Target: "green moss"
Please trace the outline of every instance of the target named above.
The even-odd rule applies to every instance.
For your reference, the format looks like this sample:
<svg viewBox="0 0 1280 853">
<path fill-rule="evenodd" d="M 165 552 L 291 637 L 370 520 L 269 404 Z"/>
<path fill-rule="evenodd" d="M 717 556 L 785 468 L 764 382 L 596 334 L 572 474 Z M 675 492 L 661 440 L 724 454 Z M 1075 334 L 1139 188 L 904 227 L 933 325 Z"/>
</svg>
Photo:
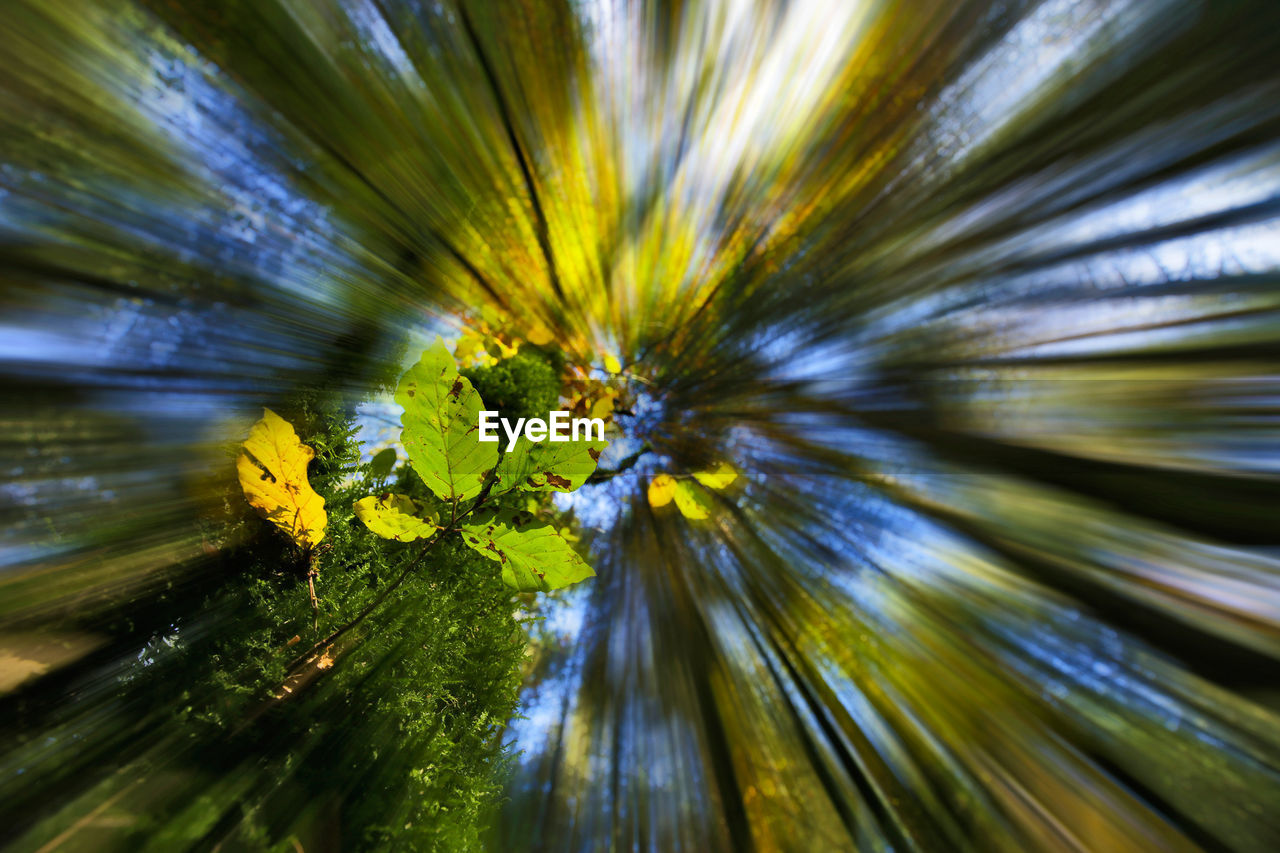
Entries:
<svg viewBox="0 0 1280 853">
<path fill-rule="evenodd" d="M 500 416 L 512 420 L 519 418 L 546 417 L 548 412 L 558 408 L 562 356 L 526 346 L 514 356 L 489 366 L 465 369 L 460 372 L 469 379 L 484 401 L 487 409 L 498 411 Z"/>
</svg>

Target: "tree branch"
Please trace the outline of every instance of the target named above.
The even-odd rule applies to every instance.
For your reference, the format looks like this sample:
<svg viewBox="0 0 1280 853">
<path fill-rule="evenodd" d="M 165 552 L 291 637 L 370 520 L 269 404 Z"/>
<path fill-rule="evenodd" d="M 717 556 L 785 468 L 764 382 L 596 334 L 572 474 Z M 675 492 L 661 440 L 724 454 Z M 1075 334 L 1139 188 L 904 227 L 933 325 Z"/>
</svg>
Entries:
<svg viewBox="0 0 1280 853">
<path fill-rule="evenodd" d="M 635 466 L 643 455 L 653 450 L 652 446 L 646 442 L 639 450 L 623 459 L 612 469 L 602 470 L 598 469 L 587 478 L 586 484 L 602 482 L 625 472 Z"/>
</svg>

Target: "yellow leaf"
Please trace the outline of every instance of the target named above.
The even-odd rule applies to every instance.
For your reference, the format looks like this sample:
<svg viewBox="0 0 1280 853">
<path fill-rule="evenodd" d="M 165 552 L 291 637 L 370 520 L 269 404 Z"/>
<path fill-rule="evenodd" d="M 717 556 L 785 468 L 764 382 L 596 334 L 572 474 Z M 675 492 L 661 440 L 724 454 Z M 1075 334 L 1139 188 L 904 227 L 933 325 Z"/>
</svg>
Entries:
<svg viewBox="0 0 1280 853">
<path fill-rule="evenodd" d="M 735 481 L 738 475 L 734 468 L 727 463 L 721 462 L 713 470 L 704 472 L 697 472 L 693 475 L 696 480 L 709 488 L 716 489 L 723 489 Z"/>
<path fill-rule="evenodd" d="M 464 327 L 456 343 L 454 354 L 456 360 L 464 367 L 469 367 L 479 365 L 484 366 L 495 359 L 486 351 L 484 335 L 476 330 Z"/>
<path fill-rule="evenodd" d="M 604 359 L 604 367 L 607 372 L 613 376 L 622 372 L 622 366 L 618 358 L 613 355 L 607 355 Z"/>
<path fill-rule="evenodd" d="M 676 481 L 668 474 L 659 474 L 653 478 L 648 487 L 648 499 L 651 506 L 660 507 L 670 503 L 675 494 L 676 488 Z"/>
<path fill-rule="evenodd" d="M 518 341 L 514 340 L 509 345 L 499 338 L 493 337 L 492 342 L 497 351 L 496 358 L 500 360 L 514 357 L 518 352 Z"/>
<path fill-rule="evenodd" d="M 323 499 L 311 487 L 307 479 L 307 465 L 314 457 L 314 451 L 299 440 L 292 426 L 269 409 L 264 409 L 264 416 L 252 428 L 237 459 L 237 469 L 239 480 L 247 500 L 258 512 L 286 533 L 299 547 L 312 548 L 323 539 L 327 520 Z"/>
<path fill-rule="evenodd" d="M 430 509 L 405 495 L 389 493 L 364 497 L 354 503 L 355 516 L 373 533 L 383 538 L 404 542 L 431 537 L 436 534 L 438 517 Z"/>
<path fill-rule="evenodd" d="M 614 400 L 612 396 L 604 396 L 595 401 L 590 410 L 590 418 L 608 419 L 612 415 L 614 406 Z"/>
<path fill-rule="evenodd" d="M 686 480 L 677 481 L 674 497 L 677 507 L 684 516 L 692 520 L 700 520 L 709 518 L 712 506 L 710 496 L 693 482 Z"/>
</svg>

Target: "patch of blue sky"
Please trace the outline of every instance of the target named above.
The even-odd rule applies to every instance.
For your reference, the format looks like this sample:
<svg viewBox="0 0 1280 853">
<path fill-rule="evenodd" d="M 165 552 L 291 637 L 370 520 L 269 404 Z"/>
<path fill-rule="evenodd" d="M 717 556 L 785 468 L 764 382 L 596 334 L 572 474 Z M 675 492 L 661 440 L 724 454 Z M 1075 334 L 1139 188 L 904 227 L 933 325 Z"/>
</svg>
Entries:
<svg viewBox="0 0 1280 853">
<path fill-rule="evenodd" d="M 176 217 L 187 232 L 180 245 L 207 247 L 204 262 L 216 263 L 221 270 L 251 272 L 294 297 L 340 309 L 349 295 L 343 277 L 357 278 L 358 260 L 342 249 L 348 242 L 326 206 L 310 198 L 296 185 L 304 159 L 297 140 L 286 140 L 247 111 L 241 96 L 216 68 L 177 44 L 168 50 L 150 45 L 147 58 L 152 76 L 137 95 L 137 106 L 163 133 L 185 169 L 200 183 L 200 198 L 184 200 L 179 194 L 162 214 Z M 149 196 L 148 202 L 154 210 L 158 202 Z"/>
</svg>

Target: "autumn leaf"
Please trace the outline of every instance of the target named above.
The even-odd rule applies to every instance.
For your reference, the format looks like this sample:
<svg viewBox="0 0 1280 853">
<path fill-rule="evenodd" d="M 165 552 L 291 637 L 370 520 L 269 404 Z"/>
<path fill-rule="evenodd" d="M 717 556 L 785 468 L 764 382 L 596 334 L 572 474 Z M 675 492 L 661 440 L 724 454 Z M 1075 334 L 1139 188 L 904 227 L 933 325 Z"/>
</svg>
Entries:
<svg viewBox="0 0 1280 853">
<path fill-rule="evenodd" d="M 406 542 L 429 537 L 436 533 L 438 519 L 435 513 L 409 496 L 390 493 L 375 496 L 371 495 L 356 501 L 354 508 L 356 516 L 373 533 L 383 538 Z"/>
<path fill-rule="evenodd" d="M 468 327 L 462 329 L 455 345 L 454 356 L 463 367 L 479 366 L 484 367 L 490 366 L 501 360 L 515 356 L 519 349 L 519 339 L 504 340 L 501 335 L 484 326 L 479 329 Z"/>
<path fill-rule="evenodd" d="M 612 395 L 605 395 L 596 400 L 591 407 L 589 417 L 607 420 L 612 416 L 614 407 L 614 399 Z"/>
<path fill-rule="evenodd" d="M 479 366 L 487 366 L 494 361 L 493 357 L 486 351 L 484 335 L 476 330 L 469 328 L 464 328 L 458 338 L 455 346 L 454 355 L 458 362 L 464 367 Z"/>
<path fill-rule="evenodd" d="M 675 494 L 676 488 L 676 480 L 668 474 L 658 474 L 650 482 L 648 488 L 648 498 L 650 505 L 656 508 L 664 506 L 671 502 Z"/>
<path fill-rule="evenodd" d="M 501 564 L 502 579 L 508 586 L 520 591 L 545 591 L 562 588 L 595 575 L 592 569 L 553 526 L 532 520 L 527 514 L 508 510 L 481 512 L 462 526 L 462 539 L 472 548 L 484 556 Z"/>
<path fill-rule="evenodd" d="M 721 462 L 712 471 L 696 472 L 692 475 L 698 482 L 709 488 L 720 490 L 726 488 L 736 480 L 738 475 L 735 469 L 727 463 Z"/>
<path fill-rule="evenodd" d="M 583 439 L 561 442 L 533 442 L 522 436 L 513 450 L 502 455 L 496 470 L 498 493 L 517 488 L 527 491 L 550 491 L 571 492 L 582 486 L 596 469 L 599 456 L 608 446 L 609 442 Z"/>
<path fill-rule="evenodd" d="M 677 507 L 684 516 L 692 520 L 702 520 L 710 516 L 712 506 L 710 496 L 696 484 L 688 480 L 681 480 L 676 482 L 674 498 Z"/>
<path fill-rule="evenodd" d="M 518 353 L 518 341 L 513 341 L 509 344 L 496 335 L 486 339 L 485 344 L 486 351 L 495 362 L 513 357 Z"/>
<path fill-rule="evenodd" d="M 289 423 L 269 409 L 264 409 L 264 417 L 253 425 L 237 459 L 238 477 L 247 500 L 252 507 L 287 534 L 296 544 L 305 549 L 313 547 L 323 539 L 327 522 L 323 498 L 312 489 L 307 478 L 307 468 L 315 452 L 300 440 Z"/>
</svg>

